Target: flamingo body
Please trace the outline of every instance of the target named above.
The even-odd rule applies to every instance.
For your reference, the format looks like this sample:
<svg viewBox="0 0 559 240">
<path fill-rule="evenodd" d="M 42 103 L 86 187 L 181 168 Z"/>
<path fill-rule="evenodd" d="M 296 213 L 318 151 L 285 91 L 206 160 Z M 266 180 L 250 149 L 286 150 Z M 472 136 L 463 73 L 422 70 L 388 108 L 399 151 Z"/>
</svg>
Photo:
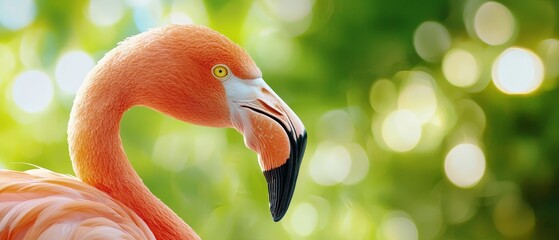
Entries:
<svg viewBox="0 0 559 240">
<path fill-rule="evenodd" d="M 56 173 L 43 169 L 36 169 L 23 172 L 0 170 L 0 239 L 33 239 L 42 240 L 61 239 L 76 240 L 89 239 L 93 240 L 112 239 L 156 239 L 151 231 L 142 219 L 130 209 L 101 191 L 89 185 L 74 177 Z"/>
</svg>

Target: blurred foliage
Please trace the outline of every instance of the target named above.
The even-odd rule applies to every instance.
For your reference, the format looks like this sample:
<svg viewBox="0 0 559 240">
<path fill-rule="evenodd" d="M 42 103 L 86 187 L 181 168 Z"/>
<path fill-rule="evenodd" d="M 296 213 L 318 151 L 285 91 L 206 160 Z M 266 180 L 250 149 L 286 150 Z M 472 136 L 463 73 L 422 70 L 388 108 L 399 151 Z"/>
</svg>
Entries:
<svg viewBox="0 0 559 240">
<path fill-rule="evenodd" d="M 0 88 L 4 97 L 0 98 L 0 162 L 5 168 L 22 170 L 30 168 L 17 162 L 31 163 L 61 173 L 72 173 L 66 142 L 66 125 L 74 94 L 63 90 L 66 84 L 56 72 L 63 56 L 70 51 L 80 51 L 96 61 L 125 38 L 150 28 L 172 23 L 196 23 L 214 28 L 246 48 L 259 65 L 268 83 L 304 121 L 309 135 L 309 143 L 290 210 L 280 223 L 274 223 L 269 216 L 266 185 L 257 163 L 255 154 L 245 147 L 241 135 L 230 129 L 213 129 L 189 125 L 144 108 L 135 108 L 124 115 L 121 132 L 127 155 L 148 187 L 206 239 L 559 239 L 559 107 L 559 89 L 555 86 L 559 76 L 559 2 L 550 0 L 523 1 L 509 0 L 487 5 L 485 0 L 435 1 L 246 0 L 236 1 L 214 0 L 120 0 L 62 1 L 0 0 Z M 520 48 L 520 54 L 531 53 L 544 65 L 543 82 L 523 95 L 512 94 L 497 85 L 495 71 L 499 56 L 512 46 Z M 472 72 L 456 72 L 466 64 L 461 62 L 446 73 L 444 66 L 450 58 L 450 49 L 463 49 L 473 56 L 474 83 L 465 87 L 452 81 Z M 17 81 L 28 81 L 20 74 L 37 69 L 48 86 L 32 90 L 36 83 L 18 86 Z M 506 72 L 521 71 L 533 61 L 518 67 L 505 68 Z M 483 15 L 480 10 L 483 5 L 491 14 Z M 482 29 L 488 29 L 498 35 L 487 35 Z M 491 20 L 492 14 L 505 17 Z M 77 67 L 62 64 L 61 69 Z"/>
</svg>

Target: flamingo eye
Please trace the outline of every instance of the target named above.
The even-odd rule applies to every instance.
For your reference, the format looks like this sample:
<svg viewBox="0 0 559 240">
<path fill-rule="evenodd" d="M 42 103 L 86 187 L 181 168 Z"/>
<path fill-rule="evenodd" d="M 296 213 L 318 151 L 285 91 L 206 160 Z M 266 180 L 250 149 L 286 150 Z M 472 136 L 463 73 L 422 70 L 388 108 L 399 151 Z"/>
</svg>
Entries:
<svg viewBox="0 0 559 240">
<path fill-rule="evenodd" d="M 217 78 L 222 80 L 226 79 L 229 75 L 229 70 L 225 65 L 217 64 L 219 65 L 215 65 L 212 69 L 212 74 Z"/>
</svg>

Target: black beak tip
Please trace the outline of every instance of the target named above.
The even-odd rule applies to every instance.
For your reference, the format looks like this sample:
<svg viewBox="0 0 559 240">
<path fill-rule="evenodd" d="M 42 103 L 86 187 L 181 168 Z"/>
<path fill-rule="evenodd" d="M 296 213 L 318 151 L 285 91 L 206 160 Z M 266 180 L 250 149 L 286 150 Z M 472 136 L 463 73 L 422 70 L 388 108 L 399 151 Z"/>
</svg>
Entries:
<svg viewBox="0 0 559 240">
<path fill-rule="evenodd" d="M 270 211 L 274 222 L 278 222 L 285 216 L 294 192 L 299 170 L 306 146 L 306 132 L 296 138 L 290 138 L 291 150 L 290 156 L 284 164 L 276 168 L 264 171 L 264 175 L 268 184 L 269 199 L 270 205 Z"/>
<path fill-rule="evenodd" d="M 286 212 L 282 213 L 284 214 L 280 214 L 272 212 L 271 211 L 272 217 L 274 222 L 279 222 L 284 216 Z"/>
</svg>

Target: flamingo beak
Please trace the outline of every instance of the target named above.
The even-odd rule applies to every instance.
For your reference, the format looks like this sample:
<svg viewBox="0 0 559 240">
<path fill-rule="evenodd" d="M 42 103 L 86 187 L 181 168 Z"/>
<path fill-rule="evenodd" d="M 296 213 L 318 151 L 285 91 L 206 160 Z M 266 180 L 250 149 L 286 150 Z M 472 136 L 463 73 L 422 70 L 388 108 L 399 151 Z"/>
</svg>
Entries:
<svg viewBox="0 0 559 240">
<path fill-rule="evenodd" d="M 276 222 L 282 219 L 287 211 L 294 192 L 299 171 L 306 145 L 307 135 L 304 126 L 298 117 L 272 90 L 263 80 L 260 79 L 254 83 L 256 93 L 253 99 L 234 101 L 237 105 L 233 120 L 233 124 L 238 131 L 244 134 L 246 146 L 258 153 L 259 163 L 268 185 L 269 201 L 272 218 Z"/>
</svg>

